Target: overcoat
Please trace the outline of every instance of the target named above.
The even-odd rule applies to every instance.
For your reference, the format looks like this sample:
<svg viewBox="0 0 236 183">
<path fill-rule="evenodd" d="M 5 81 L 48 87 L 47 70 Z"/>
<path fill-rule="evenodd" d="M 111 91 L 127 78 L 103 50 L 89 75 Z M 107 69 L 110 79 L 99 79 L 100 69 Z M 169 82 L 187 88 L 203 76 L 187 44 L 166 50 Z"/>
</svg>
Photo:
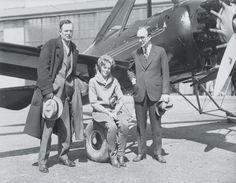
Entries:
<svg viewBox="0 0 236 183">
<path fill-rule="evenodd" d="M 48 94 L 53 92 L 53 83 L 63 61 L 64 56 L 63 45 L 61 37 L 49 40 L 44 46 L 41 51 L 39 61 L 39 66 L 37 70 L 38 78 L 36 85 L 36 88 L 33 95 L 31 103 L 24 130 L 25 133 L 34 137 L 41 139 L 43 129 L 43 125 L 44 121 L 41 115 L 42 113 L 42 109 L 43 97 Z M 72 129 L 75 134 L 75 138 L 78 140 L 83 140 L 84 136 L 83 128 L 82 113 L 82 105 L 79 86 L 76 76 L 76 69 L 78 57 L 78 51 L 74 43 L 71 43 L 70 49 L 72 53 L 73 57 L 73 61 L 72 76 L 74 79 L 74 93 L 72 97 L 72 103 L 71 108 L 73 116 L 72 117 Z M 55 127 L 56 130 L 56 124 Z"/>
<path fill-rule="evenodd" d="M 133 78 L 135 78 L 137 83 L 136 84 L 134 88 L 134 98 L 135 102 L 142 102 L 144 99 L 145 95 L 147 95 L 151 101 L 155 101 L 153 102 L 159 101 L 162 94 L 169 94 L 169 72 L 168 59 L 165 51 L 164 48 L 154 45 L 153 44 L 150 52 L 148 58 L 145 58 L 142 48 L 140 48 L 136 50 L 132 53 L 133 60 L 130 61 L 128 72 L 128 76 L 131 82 Z"/>
</svg>

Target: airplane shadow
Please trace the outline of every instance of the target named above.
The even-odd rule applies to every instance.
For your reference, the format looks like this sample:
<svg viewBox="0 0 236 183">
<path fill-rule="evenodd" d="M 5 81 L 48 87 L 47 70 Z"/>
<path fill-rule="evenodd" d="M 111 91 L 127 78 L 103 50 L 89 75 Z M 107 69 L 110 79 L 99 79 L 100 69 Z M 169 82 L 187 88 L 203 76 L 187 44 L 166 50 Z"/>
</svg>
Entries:
<svg viewBox="0 0 236 183">
<path fill-rule="evenodd" d="M 7 133 L 0 133 L 0 136 L 5 136 L 16 135 L 20 135 L 25 133 L 22 132 L 11 132 Z"/>
<path fill-rule="evenodd" d="M 164 128 L 163 131 L 163 136 L 164 138 L 175 139 L 183 139 L 200 143 L 207 145 L 203 152 L 208 152 L 214 148 L 218 148 L 233 152 L 236 152 L 236 140 L 235 138 L 233 143 L 227 141 L 227 135 L 231 135 L 229 134 L 233 132 L 235 133 L 235 130 L 232 130 L 231 127 L 235 127 L 236 125 L 235 123 L 228 123 L 226 119 L 224 120 L 215 120 L 211 123 L 200 124 L 196 125 L 182 127 L 168 128 Z"/>
<path fill-rule="evenodd" d="M 183 139 L 196 142 L 201 143 L 206 145 L 204 152 L 208 152 L 214 148 L 218 148 L 233 152 L 236 152 L 236 143 L 227 142 L 226 136 L 230 134 L 233 130 L 230 128 L 236 126 L 236 123 L 229 123 L 225 120 L 221 120 L 215 121 L 217 120 L 208 121 L 204 120 L 202 121 L 197 121 L 198 124 L 194 124 L 197 122 L 195 121 L 168 122 L 165 122 L 163 126 L 174 125 L 172 124 L 178 125 L 178 123 L 184 124 L 188 124 L 188 126 L 182 126 L 166 128 L 162 128 L 162 133 L 163 139 Z M 73 142 L 70 151 L 69 156 L 72 160 L 82 162 L 87 162 L 88 160 L 86 153 L 85 145 L 85 141 L 81 142 Z M 128 144 L 126 148 L 126 154 L 131 153 L 138 154 L 137 143 L 137 138 L 136 125 L 130 129 L 128 139 Z M 4 152 L 0 152 L 0 158 L 18 156 L 31 154 L 39 152 L 39 147 L 28 148 Z M 48 163 L 49 167 L 54 166 L 57 162 L 57 155 L 53 155 L 55 156 L 50 156 Z M 151 129 L 150 125 L 148 123 L 147 128 L 147 133 L 146 140 L 152 140 Z M 153 157 L 153 149 L 152 145 L 147 148 L 147 154 Z M 57 145 L 51 145 L 51 151 L 57 151 Z M 162 154 L 165 155 L 170 154 L 163 149 L 162 150 Z M 37 163 L 34 163 L 33 166 L 37 166 Z"/>
<path fill-rule="evenodd" d="M 25 126 L 25 124 L 23 123 L 19 124 L 15 124 L 9 125 L 4 125 L 0 126 L 1 127 L 14 127 L 21 126 Z"/>
<path fill-rule="evenodd" d="M 20 132 L 12 132 L 4 133 L 0 133 L 0 136 L 6 136 L 15 135 L 19 135 L 24 134 L 22 131 Z M 3 127 L 20 127 L 26 125 L 22 123 L 18 123 L 20 124 L 5 125 L 0 126 L 0 128 Z"/>
<path fill-rule="evenodd" d="M 81 163 L 86 162 L 88 162 L 87 154 L 86 153 L 85 146 L 84 142 L 75 142 L 71 144 L 71 146 L 70 151 L 68 157 L 69 155 L 70 160 L 77 161 Z M 49 157 L 47 164 L 49 168 L 54 166 L 54 165 L 58 164 L 58 155 L 54 155 Z M 53 151 L 57 151 L 57 145 L 52 145 L 51 153 Z M 38 162 L 36 162 L 31 165 L 33 166 L 38 166 Z M 38 153 L 39 152 L 39 148 L 38 146 L 38 151 L 34 153 Z"/>
<path fill-rule="evenodd" d="M 235 131 L 230 128 L 236 126 L 236 123 L 228 123 L 227 120 L 204 120 L 202 121 L 197 121 L 198 123 L 202 123 L 204 124 L 191 125 L 178 127 L 164 128 L 162 126 L 162 135 L 163 139 L 182 139 L 196 142 L 207 145 L 206 146 L 203 152 L 207 152 L 215 148 L 219 148 L 236 153 L 236 138 L 234 142 L 227 142 L 226 136 Z M 127 147 L 131 151 L 127 153 L 134 152 L 136 155 L 138 152 L 136 135 L 137 137 L 136 126 L 131 128 L 129 134 L 136 134 L 134 135 L 129 135 L 128 142 L 133 142 Z M 146 140 L 152 140 L 151 127 L 149 123 L 147 126 L 147 133 Z M 187 124 L 196 123 L 196 121 L 182 121 L 180 122 L 166 122 L 166 124 L 173 124 L 177 125 L 179 123 L 183 124 L 183 123 Z M 147 147 L 147 155 L 153 156 L 153 145 Z M 162 155 L 168 155 L 169 153 L 162 149 Z"/>
</svg>

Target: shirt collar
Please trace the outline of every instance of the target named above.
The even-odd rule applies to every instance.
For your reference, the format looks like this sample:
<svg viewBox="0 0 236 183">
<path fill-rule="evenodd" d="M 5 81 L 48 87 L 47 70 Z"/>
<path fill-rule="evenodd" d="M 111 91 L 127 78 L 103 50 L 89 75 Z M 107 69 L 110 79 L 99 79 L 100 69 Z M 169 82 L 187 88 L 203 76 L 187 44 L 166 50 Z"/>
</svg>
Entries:
<svg viewBox="0 0 236 183">
<path fill-rule="evenodd" d="M 62 40 L 63 46 L 65 49 L 68 56 L 70 52 L 70 42 L 68 43 L 61 38 Z"/>
<path fill-rule="evenodd" d="M 95 74 L 96 81 L 104 85 L 105 86 L 109 85 L 113 80 L 113 78 L 110 74 L 110 77 L 106 80 L 104 79 L 100 72 L 97 72 L 96 76 Z"/>
<path fill-rule="evenodd" d="M 152 47 L 152 44 L 148 44 L 146 48 L 146 54 L 149 55 Z"/>
</svg>

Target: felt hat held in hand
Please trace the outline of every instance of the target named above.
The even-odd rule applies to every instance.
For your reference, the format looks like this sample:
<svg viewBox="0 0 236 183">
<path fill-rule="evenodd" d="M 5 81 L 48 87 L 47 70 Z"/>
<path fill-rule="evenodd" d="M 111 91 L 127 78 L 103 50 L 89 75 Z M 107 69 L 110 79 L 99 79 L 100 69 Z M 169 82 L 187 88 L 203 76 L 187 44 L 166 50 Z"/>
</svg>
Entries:
<svg viewBox="0 0 236 183">
<path fill-rule="evenodd" d="M 173 104 L 169 102 L 162 101 L 158 101 L 160 102 L 157 102 L 155 110 L 156 110 L 156 114 L 159 116 L 161 116 L 168 110 L 173 107 Z"/>
</svg>

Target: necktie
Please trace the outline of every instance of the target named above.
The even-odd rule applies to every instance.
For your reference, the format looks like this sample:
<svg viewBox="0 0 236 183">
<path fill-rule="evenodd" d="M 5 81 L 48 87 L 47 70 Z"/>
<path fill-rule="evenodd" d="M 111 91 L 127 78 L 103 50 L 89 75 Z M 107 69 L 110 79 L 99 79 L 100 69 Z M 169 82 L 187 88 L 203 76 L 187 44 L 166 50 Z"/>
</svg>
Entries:
<svg viewBox="0 0 236 183">
<path fill-rule="evenodd" d="M 144 55 L 147 54 L 147 48 L 145 47 L 141 48 L 143 49 L 143 53 Z"/>
<path fill-rule="evenodd" d="M 147 59 L 148 55 L 147 52 L 147 48 L 145 47 L 143 47 L 143 54 L 146 59 Z"/>
</svg>

